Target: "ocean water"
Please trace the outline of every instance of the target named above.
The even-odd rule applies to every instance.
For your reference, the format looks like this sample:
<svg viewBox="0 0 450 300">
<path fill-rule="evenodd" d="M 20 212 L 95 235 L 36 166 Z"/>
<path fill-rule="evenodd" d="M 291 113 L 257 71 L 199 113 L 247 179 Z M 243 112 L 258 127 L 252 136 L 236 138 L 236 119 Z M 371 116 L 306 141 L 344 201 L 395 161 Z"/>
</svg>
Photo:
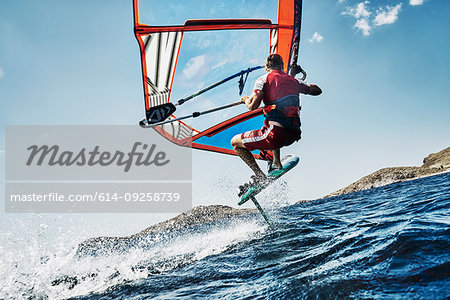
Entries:
<svg viewBox="0 0 450 300">
<path fill-rule="evenodd" d="M 366 191 L 279 208 L 270 209 L 268 213 L 277 230 L 271 231 L 258 213 L 242 216 L 169 232 L 163 232 L 128 241 L 120 247 L 111 247 L 111 244 L 98 245 L 96 251 L 80 253 L 75 244 L 52 247 L 34 242 L 27 250 L 28 256 L 16 255 L 4 243 L 2 251 L 0 298 L 101 299 L 131 298 L 136 299 L 172 299 L 176 298 L 213 299 L 371 299 L 448 299 L 450 295 L 450 173 L 395 184 Z M 271 202 L 265 199 L 260 202 L 267 206 Z"/>
</svg>

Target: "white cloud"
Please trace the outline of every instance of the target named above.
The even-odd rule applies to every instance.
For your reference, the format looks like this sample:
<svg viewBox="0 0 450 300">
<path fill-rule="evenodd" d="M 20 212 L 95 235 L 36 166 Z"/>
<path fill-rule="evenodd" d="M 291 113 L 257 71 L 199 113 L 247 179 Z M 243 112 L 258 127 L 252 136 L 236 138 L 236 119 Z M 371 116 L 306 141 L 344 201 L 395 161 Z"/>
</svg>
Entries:
<svg viewBox="0 0 450 300">
<path fill-rule="evenodd" d="M 410 0 L 409 3 L 410 5 L 415 6 L 421 5 L 423 4 L 423 0 Z"/>
<path fill-rule="evenodd" d="M 356 23 L 355 23 L 354 27 L 362 31 L 362 33 L 366 36 L 370 35 L 371 27 L 369 20 L 371 13 L 369 10 L 369 1 L 364 1 L 366 2 L 361 2 L 354 7 L 346 8 L 348 9 L 341 14 L 346 15 L 350 15 L 357 19 Z"/>
<path fill-rule="evenodd" d="M 371 16 L 374 9 L 370 7 L 370 1 L 359 2 L 355 7 L 347 7 L 345 11 L 342 12 L 342 15 L 349 15 L 355 18 L 356 20 L 354 27 L 355 28 L 360 31 L 366 36 L 369 36 L 373 30 L 374 27 L 381 26 L 387 24 L 392 24 L 396 22 L 398 18 L 398 15 L 402 7 L 402 3 L 395 6 L 389 6 L 381 7 L 380 5 L 376 11 L 375 17 Z M 410 0 L 410 3 L 414 2 L 415 3 L 423 2 L 423 0 Z"/>
<path fill-rule="evenodd" d="M 357 29 L 362 31 L 363 35 L 367 36 L 370 35 L 371 26 L 369 23 L 368 19 L 364 18 L 357 20 L 354 26 Z"/>
<path fill-rule="evenodd" d="M 194 57 L 189 60 L 186 65 L 186 67 L 182 72 L 184 76 L 188 79 L 190 79 L 198 73 L 202 68 L 205 64 L 206 60 L 205 55 L 199 55 L 201 56 Z"/>
<path fill-rule="evenodd" d="M 368 6 L 370 2 L 368 1 L 364 1 L 366 2 L 362 2 L 356 5 L 356 7 L 348 7 L 347 10 L 342 13 L 344 15 L 350 15 L 358 19 L 361 18 L 368 18 L 370 15 L 371 14 L 367 7 Z"/>
<path fill-rule="evenodd" d="M 319 42 L 323 41 L 324 37 L 317 32 L 315 32 L 312 37 L 309 41 L 312 43 L 317 42 Z"/>
<path fill-rule="evenodd" d="M 367 10 L 366 5 L 370 4 L 369 3 L 369 1 L 365 1 L 358 4 L 355 10 L 354 16 L 356 17 L 354 18 L 367 18 L 369 17 L 371 13 Z"/>
<path fill-rule="evenodd" d="M 377 26 L 381 26 L 387 24 L 393 24 L 398 18 L 398 14 L 401 9 L 402 5 L 402 3 L 399 4 L 393 7 L 387 5 L 385 10 L 381 8 L 377 10 L 377 14 L 374 20 L 374 25 Z"/>
<path fill-rule="evenodd" d="M 211 68 L 213 70 L 214 70 L 225 65 L 226 64 L 228 60 L 226 58 L 222 60 Z"/>
<path fill-rule="evenodd" d="M 2 68 L 1 66 L 0 68 L 0 79 L 2 79 L 3 78 L 5 74 L 3 69 Z"/>
</svg>

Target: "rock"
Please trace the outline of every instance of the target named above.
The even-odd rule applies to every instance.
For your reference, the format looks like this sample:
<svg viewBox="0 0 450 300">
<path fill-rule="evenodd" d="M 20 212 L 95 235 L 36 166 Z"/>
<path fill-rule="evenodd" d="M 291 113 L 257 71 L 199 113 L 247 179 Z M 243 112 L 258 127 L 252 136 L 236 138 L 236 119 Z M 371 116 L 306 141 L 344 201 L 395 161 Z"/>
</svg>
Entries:
<svg viewBox="0 0 450 300">
<path fill-rule="evenodd" d="M 447 148 L 437 153 L 433 153 L 424 158 L 422 168 L 429 168 L 446 169 L 448 170 L 450 166 L 450 147 Z"/>
<path fill-rule="evenodd" d="M 77 251 L 77 256 L 94 255 L 103 255 L 127 251 L 139 245 L 142 240 L 151 235 L 161 233 L 168 234 L 173 231 L 197 225 L 235 217 L 256 211 L 252 209 L 236 209 L 228 206 L 218 205 L 210 205 L 208 206 L 198 206 L 171 219 L 149 227 L 133 235 L 124 237 L 98 237 L 89 239 L 79 244 Z"/>
<path fill-rule="evenodd" d="M 184 227 L 216 221 L 223 219 L 229 218 L 246 213 L 252 212 L 255 210 L 247 209 L 236 209 L 228 206 L 220 205 L 211 205 L 207 206 L 199 206 L 195 207 L 189 211 L 181 214 L 171 219 L 147 228 L 136 234 L 131 237 L 146 236 L 153 233 L 160 232 L 165 232 Z"/>
<path fill-rule="evenodd" d="M 423 161 L 423 165 L 419 167 L 396 167 L 384 168 L 362 178 L 346 187 L 341 189 L 322 198 L 324 198 L 346 194 L 383 186 L 398 182 L 404 181 L 437 174 L 450 171 L 450 146 L 442 151 L 428 155 Z"/>
</svg>

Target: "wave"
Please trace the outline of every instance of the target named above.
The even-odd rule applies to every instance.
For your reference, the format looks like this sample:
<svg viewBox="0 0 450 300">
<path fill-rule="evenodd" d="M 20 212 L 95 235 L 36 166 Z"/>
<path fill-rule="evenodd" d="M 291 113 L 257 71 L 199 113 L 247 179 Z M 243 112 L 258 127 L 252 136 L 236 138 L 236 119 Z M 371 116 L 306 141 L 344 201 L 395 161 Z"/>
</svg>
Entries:
<svg viewBox="0 0 450 300">
<path fill-rule="evenodd" d="M 345 195 L 269 210 L 269 216 L 278 227 L 275 232 L 269 230 L 259 214 L 251 209 L 242 213 L 227 207 L 203 207 L 130 236 L 122 238 L 97 238 L 72 246 L 63 253 L 56 253 L 17 267 L 7 265 L 9 274 L 5 281 L 1 296 L 16 295 L 39 298 L 146 298 L 164 299 L 181 297 L 257 299 L 278 298 L 413 298 L 444 299 L 450 297 L 449 269 L 450 229 L 450 174 L 444 174 Z"/>
</svg>

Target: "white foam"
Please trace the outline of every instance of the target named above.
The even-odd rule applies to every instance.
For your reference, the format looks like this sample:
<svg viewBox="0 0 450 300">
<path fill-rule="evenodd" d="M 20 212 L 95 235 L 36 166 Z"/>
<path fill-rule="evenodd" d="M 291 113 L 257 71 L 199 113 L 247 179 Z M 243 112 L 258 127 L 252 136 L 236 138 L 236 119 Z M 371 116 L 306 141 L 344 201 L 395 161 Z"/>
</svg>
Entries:
<svg viewBox="0 0 450 300">
<path fill-rule="evenodd" d="M 155 272 L 166 272 L 202 259 L 209 256 L 221 253 L 242 242 L 263 236 L 267 227 L 256 218 L 246 220 L 234 220 L 231 224 L 211 226 L 189 233 L 168 238 L 163 235 L 157 235 L 141 242 L 149 247 L 133 249 L 126 253 L 101 256 L 89 256 L 78 259 L 75 254 L 81 237 L 87 234 L 78 232 L 78 238 L 74 238 L 73 232 L 77 232 L 77 228 L 72 228 L 72 232 L 68 232 L 57 227 L 44 223 L 40 226 L 32 227 L 38 229 L 26 231 L 29 226 L 26 221 L 12 231 L 5 231 L 1 238 L 0 254 L 2 258 L 0 265 L 1 272 L 0 279 L 2 283 L 0 290 L 0 298 L 8 298 L 22 296 L 48 297 L 52 299 L 57 299 L 102 292 L 111 287 L 126 281 L 144 278 Z M 81 227 L 78 230 L 95 230 Z M 36 219 L 28 221 L 32 224 Z"/>
</svg>

